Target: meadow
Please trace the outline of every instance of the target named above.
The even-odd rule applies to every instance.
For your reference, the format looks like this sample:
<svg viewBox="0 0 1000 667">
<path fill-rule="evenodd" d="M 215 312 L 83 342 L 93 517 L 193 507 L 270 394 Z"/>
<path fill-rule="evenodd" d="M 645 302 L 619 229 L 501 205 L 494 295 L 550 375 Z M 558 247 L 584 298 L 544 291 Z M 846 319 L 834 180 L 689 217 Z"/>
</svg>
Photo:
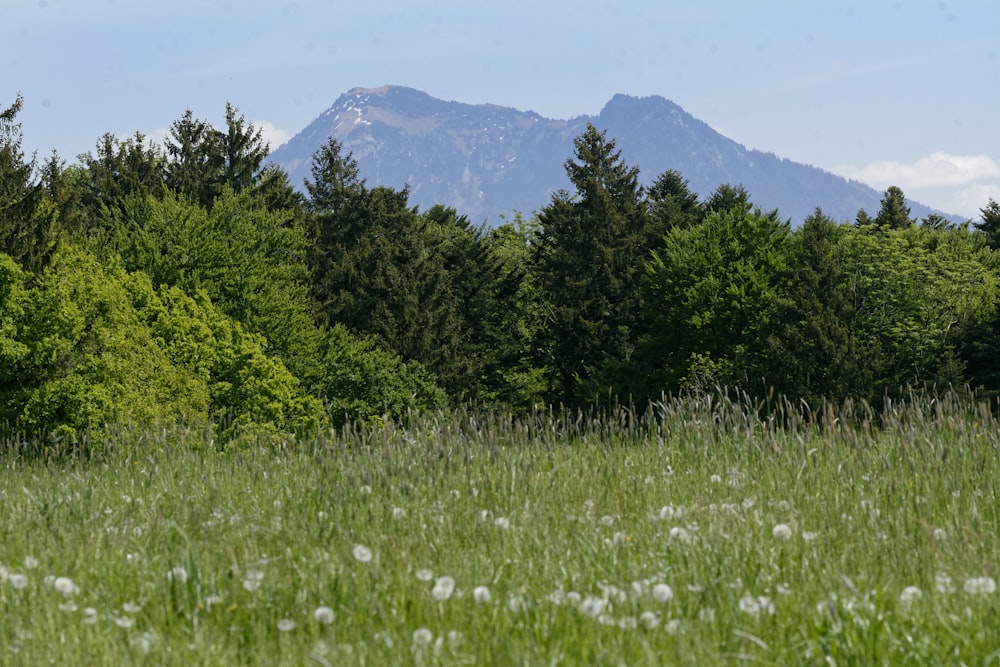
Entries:
<svg viewBox="0 0 1000 667">
<path fill-rule="evenodd" d="M 291 442 L 261 435 L 220 446 L 212 428 L 117 426 L 89 435 L 86 454 L 40 452 L 15 436 L 6 436 L 0 456 L 0 664 L 155 665 L 745 665 L 1000 664 L 1000 539 L 1000 428 L 991 405 L 965 395 L 919 396 L 878 406 L 760 406 L 722 393 L 665 401 L 643 416 L 619 407 L 597 417 L 453 412 L 318 433 Z"/>
</svg>

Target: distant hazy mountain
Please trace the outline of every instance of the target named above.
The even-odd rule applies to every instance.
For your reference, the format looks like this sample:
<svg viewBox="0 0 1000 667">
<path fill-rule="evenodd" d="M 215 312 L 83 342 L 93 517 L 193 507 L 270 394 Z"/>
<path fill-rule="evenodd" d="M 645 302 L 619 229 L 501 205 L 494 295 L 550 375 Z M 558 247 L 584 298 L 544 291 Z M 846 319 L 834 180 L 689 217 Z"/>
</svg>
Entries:
<svg viewBox="0 0 1000 667">
<path fill-rule="evenodd" d="M 706 199 L 719 184 L 744 185 L 754 203 L 767 210 L 778 208 L 780 215 L 797 225 L 818 206 L 835 220 L 853 220 L 860 207 L 877 214 L 882 192 L 816 168 L 745 147 L 720 134 L 669 100 L 659 97 L 614 96 L 597 116 L 582 116 L 568 120 L 547 119 L 533 112 L 492 105 L 476 105 L 443 101 L 411 88 L 388 86 L 372 89 L 354 88 L 338 98 L 332 106 L 268 158 L 285 169 L 297 187 L 310 175 L 312 154 L 332 135 L 354 156 L 368 185 L 410 186 L 411 203 L 425 210 L 436 203 L 452 206 L 476 223 L 499 224 L 501 213 L 509 217 L 515 210 L 528 214 L 546 206 L 555 190 L 571 188 L 563 164 L 574 156 L 573 141 L 591 123 L 614 139 L 627 164 L 638 167 L 645 185 L 670 168 L 679 171 L 701 197 Z M 911 200 L 911 216 L 920 219 L 933 211 Z"/>
</svg>

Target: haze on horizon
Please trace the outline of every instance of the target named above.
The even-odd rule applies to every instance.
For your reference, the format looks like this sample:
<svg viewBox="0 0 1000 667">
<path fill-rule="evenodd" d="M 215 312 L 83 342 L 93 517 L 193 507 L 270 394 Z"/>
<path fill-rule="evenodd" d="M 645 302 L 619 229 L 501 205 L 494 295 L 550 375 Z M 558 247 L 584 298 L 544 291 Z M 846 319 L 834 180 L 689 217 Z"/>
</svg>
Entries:
<svg viewBox="0 0 1000 667">
<path fill-rule="evenodd" d="M 944 211 L 974 218 L 991 197 L 1000 200 L 1000 41 L 1000 3 L 974 0 L 883 0 L 805 3 L 788 0 L 715 0 L 699 3 L 582 0 L 571 7 L 549 0 L 483 5 L 450 0 L 388 1 L 340 6 L 316 1 L 223 3 L 95 0 L 0 0 L 5 17 L 0 33 L 13 61 L 0 74 L 0 108 L 9 105 L 20 91 L 26 100 L 20 119 L 26 148 L 43 156 L 54 149 L 69 162 L 91 149 L 106 131 L 123 137 L 139 131 L 158 139 L 185 110 L 219 123 L 228 100 L 261 126 L 275 147 L 308 124 L 342 93 L 355 86 L 406 85 L 443 99 L 510 106 L 557 119 L 595 113 L 616 93 L 666 96 L 734 141 L 856 179 L 880 189 L 895 183 L 910 197 Z"/>
</svg>

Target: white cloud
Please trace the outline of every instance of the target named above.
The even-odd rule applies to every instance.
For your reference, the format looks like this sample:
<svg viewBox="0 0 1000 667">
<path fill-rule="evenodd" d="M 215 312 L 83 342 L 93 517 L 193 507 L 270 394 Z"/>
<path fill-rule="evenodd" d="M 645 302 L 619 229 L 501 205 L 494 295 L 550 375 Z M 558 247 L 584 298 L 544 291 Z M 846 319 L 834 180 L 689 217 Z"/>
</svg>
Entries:
<svg viewBox="0 0 1000 667">
<path fill-rule="evenodd" d="M 292 136 L 289 131 L 279 128 L 269 121 L 263 120 L 253 122 L 253 125 L 261 129 L 263 139 L 269 146 L 272 151 L 279 147 L 288 141 Z"/>
<path fill-rule="evenodd" d="M 846 177 L 860 181 L 881 190 L 893 185 L 900 186 L 909 199 L 919 201 L 939 210 L 976 219 L 979 215 L 979 210 L 987 204 L 990 198 L 1000 199 L 1000 164 L 988 155 L 956 155 L 939 151 L 909 163 L 890 161 L 876 161 L 863 166 L 845 165 L 834 168 L 834 172 Z"/>
<path fill-rule="evenodd" d="M 880 188 L 896 185 L 904 189 L 913 188 L 955 186 L 977 183 L 989 180 L 1000 179 L 1000 165 L 988 155 L 971 155 L 967 156 L 955 155 L 939 151 L 908 164 L 892 161 L 880 161 L 857 167 L 846 165 L 835 169 L 840 174 Z"/>
</svg>

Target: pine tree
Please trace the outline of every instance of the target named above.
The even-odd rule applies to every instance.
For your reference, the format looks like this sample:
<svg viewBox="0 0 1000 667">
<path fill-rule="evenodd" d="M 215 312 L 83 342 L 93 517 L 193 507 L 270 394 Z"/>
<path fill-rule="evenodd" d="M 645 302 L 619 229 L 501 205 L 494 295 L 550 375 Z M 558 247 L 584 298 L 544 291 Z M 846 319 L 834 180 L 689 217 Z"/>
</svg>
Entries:
<svg viewBox="0 0 1000 667">
<path fill-rule="evenodd" d="M 988 245 L 994 250 L 1000 249 L 1000 204 L 991 198 L 986 206 L 980 210 L 981 216 L 981 221 L 974 224 L 975 228 L 980 232 L 986 236 Z"/>
<path fill-rule="evenodd" d="M 903 229 L 913 226 L 914 222 L 910 217 L 910 209 L 906 204 L 905 197 L 902 190 L 896 186 L 890 186 L 885 192 L 881 202 L 880 210 L 875 219 L 875 223 L 892 229 Z"/>
</svg>

